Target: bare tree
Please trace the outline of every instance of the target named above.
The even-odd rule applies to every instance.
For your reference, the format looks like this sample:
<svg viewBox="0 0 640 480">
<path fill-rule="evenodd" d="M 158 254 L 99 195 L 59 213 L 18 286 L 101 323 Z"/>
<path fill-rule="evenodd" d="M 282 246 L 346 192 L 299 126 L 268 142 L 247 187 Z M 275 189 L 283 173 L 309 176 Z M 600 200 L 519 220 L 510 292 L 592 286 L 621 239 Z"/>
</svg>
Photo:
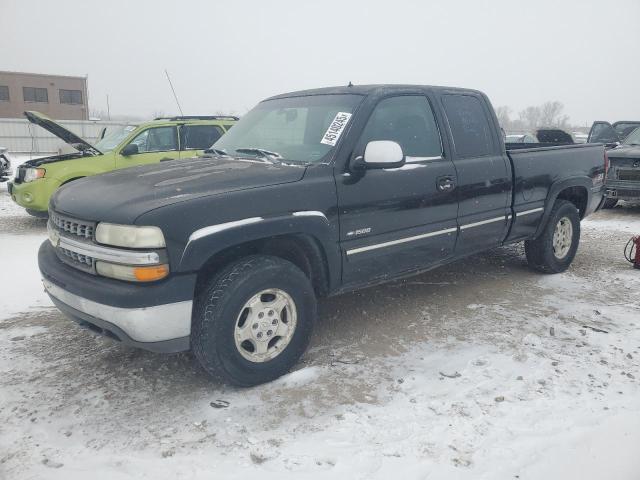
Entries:
<svg viewBox="0 0 640 480">
<path fill-rule="evenodd" d="M 512 122 L 510 116 L 511 108 L 507 106 L 498 106 L 495 110 L 499 123 L 502 128 L 506 130 L 510 130 L 512 126 Z"/>
<path fill-rule="evenodd" d="M 540 107 L 530 106 L 525 109 L 519 112 L 519 117 L 525 127 L 531 130 L 536 129 L 540 125 L 541 111 Z"/>
<path fill-rule="evenodd" d="M 546 126 L 554 126 L 561 127 L 562 125 L 567 123 L 568 119 L 567 115 L 561 115 L 565 105 L 558 101 L 551 101 L 543 104 L 540 108 L 541 113 L 540 120 L 540 124 Z"/>
</svg>

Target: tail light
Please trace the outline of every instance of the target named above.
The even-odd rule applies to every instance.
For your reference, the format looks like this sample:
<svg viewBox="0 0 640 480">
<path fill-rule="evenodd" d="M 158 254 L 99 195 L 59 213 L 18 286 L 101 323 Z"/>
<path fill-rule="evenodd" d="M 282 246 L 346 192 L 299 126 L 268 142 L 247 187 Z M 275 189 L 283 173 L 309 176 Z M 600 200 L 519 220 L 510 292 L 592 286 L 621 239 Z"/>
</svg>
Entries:
<svg viewBox="0 0 640 480">
<path fill-rule="evenodd" d="M 607 177 L 610 165 L 610 161 L 607 153 L 605 149 L 604 156 L 604 178 L 606 179 Z"/>
</svg>

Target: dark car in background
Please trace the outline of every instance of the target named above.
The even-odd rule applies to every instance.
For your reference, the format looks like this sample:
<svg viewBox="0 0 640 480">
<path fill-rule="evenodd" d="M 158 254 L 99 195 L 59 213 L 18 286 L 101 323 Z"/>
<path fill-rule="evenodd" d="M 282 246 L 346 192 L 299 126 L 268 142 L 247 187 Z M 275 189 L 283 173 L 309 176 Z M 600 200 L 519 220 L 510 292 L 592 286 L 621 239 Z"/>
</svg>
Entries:
<svg viewBox="0 0 640 480">
<path fill-rule="evenodd" d="M 11 163 L 6 152 L 6 148 L 0 148 L 0 182 L 4 182 L 10 179 L 11 173 Z"/>
<path fill-rule="evenodd" d="M 619 200 L 634 201 L 640 200 L 640 121 L 619 121 L 612 124 L 604 121 L 598 121 L 593 124 L 588 139 L 588 143 L 603 143 L 609 148 L 608 153 L 610 165 L 605 182 L 606 190 L 606 198 L 603 208 L 612 208 L 616 206 Z"/>
</svg>

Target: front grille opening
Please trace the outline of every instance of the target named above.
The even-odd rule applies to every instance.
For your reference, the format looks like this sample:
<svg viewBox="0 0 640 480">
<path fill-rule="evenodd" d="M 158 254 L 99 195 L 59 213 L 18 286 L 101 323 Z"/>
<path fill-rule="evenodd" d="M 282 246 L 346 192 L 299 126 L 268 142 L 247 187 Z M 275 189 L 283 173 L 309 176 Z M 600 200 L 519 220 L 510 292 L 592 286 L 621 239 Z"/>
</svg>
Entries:
<svg viewBox="0 0 640 480">
<path fill-rule="evenodd" d="M 94 232 L 95 228 L 93 223 L 65 217 L 53 211 L 49 213 L 50 220 L 55 227 L 62 232 L 68 233 L 77 236 L 87 239 L 93 239 Z"/>
<path fill-rule="evenodd" d="M 618 172 L 618 178 L 619 180 L 630 181 L 640 181 L 640 169 L 636 170 L 623 170 L 619 169 Z"/>
</svg>

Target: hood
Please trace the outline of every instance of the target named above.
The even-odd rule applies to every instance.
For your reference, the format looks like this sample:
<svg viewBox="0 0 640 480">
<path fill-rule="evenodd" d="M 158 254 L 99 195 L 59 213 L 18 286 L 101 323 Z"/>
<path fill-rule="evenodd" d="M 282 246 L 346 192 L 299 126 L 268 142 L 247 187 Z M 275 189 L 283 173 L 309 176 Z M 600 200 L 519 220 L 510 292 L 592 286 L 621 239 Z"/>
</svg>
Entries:
<svg viewBox="0 0 640 480">
<path fill-rule="evenodd" d="M 621 158 L 640 159 L 640 146 L 634 145 L 620 145 L 607 151 L 607 154 L 610 159 Z"/>
<path fill-rule="evenodd" d="M 225 194 L 236 191 L 299 181 L 304 176 L 305 166 L 282 164 L 273 164 L 256 161 L 209 157 L 197 157 L 192 159 L 171 161 L 155 164 L 123 169 L 73 182 L 59 189 L 51 200 L 51 206 L 57 211 L 80 219 L 128 224 L 132 224 L 137 217 L 156 208 L 201 197 Z"/>
<path fill-rule="evenodd" d="M 69 160 L 80 159 L 87 158 L 87 156 L 92 156 L 81 152 L 73 153 L 50 156 L 33 159 L 24 162 L 19 166 L 22 168 L 33 167 L 37 167 L 51 163 Z"/>
<path fill-rule="evenodd" d="M 98 155 L 102 153 L 92 145 L 77 135 L 43 114 L 35 111 L 25 111 L 24 114 L 27 119 L 32 123 L 40 126 L 73 147 L 82 152 L 88 151 Z"/>
</svg>

